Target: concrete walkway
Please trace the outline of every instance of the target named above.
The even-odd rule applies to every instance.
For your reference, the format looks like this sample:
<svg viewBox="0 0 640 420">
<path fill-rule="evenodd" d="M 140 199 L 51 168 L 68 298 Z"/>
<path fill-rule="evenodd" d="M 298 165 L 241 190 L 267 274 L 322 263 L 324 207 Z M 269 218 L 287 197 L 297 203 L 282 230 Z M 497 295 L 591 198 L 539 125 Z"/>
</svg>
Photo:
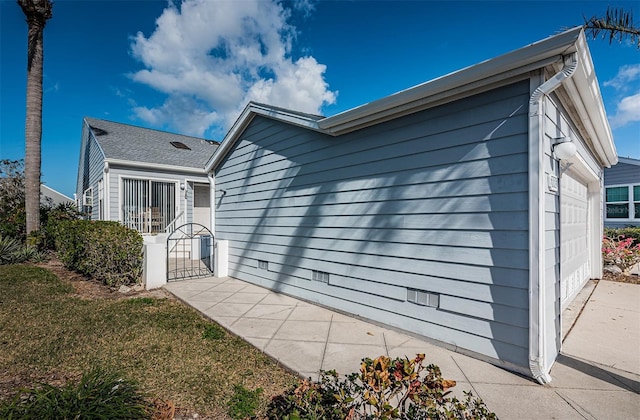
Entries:
<svg viewBox="0 0 640 420">
<path fill-rule="evenodd" d="M 249 342 L 300 375 L 317 379 L 319 370 L 336 369 L 340 375 L 358 371 L 361 358 L 383 355 L 393 357 L 426 353 L 426 363 L 435 363 L 440 367 L 444 377 L 458 381 L 453 393 L 462 397 L 462 391 L 469 390 L 484 400 L 488 407 L 503 419 L 640 419 L 640 286 L 602 281 L 598 283 L 582 313 L 564 341 L 563 353 L 552 369 L 552 383 L 546 386 L 483 362 L 398 332 L 369 323 L 232 278 L 206 278 L 166 284 L 165 288 L 175 296 L 232 332 Z"/>
</svg>

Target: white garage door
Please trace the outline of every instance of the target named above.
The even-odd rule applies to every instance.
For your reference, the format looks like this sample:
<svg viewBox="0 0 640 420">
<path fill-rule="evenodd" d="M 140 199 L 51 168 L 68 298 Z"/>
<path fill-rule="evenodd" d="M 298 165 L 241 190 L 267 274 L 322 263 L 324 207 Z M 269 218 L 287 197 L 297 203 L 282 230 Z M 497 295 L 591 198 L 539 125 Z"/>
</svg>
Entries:
<svg viewBox="0 0 640 420">
<path fill-rule="evenodd" d="M 571 302 L 590 276 L 589 252 L 588 247 L 588 213 L 587 196 L 588 186 L 569 172 L 564 174 L 561 180 L 561 235 L 561 305 L 563 310 Z"/>
</svg>

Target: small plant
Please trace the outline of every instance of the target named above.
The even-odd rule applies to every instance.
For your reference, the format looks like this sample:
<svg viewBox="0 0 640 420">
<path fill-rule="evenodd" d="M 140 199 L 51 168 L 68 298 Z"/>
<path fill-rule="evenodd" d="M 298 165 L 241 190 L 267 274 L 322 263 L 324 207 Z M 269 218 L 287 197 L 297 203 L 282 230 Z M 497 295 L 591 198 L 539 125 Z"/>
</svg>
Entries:
<svg viewBox="0 0 640 420">
<path fill-rule="evenodd" d="M 203 339 L 212 340 L 217 340 L 221 339 L 225 337 L 225 331 L 220 327 L 214 324 L 206 324 L 205 329 L 202 336 Z"/>
<path fill-rule="evenodd" d="M 626 237 L 622 235 L 613 238 L 605 236 L 603 239 L 603 245 L 602 250 L 604 263 L 610 265 L 617 265 L 622 271 L 626 273 L 636 264 L 640 262 L 640 243 L 634 245 L 634 239 L 631 237 Z"/>
<path fill-rule="evenodd" d="M 255 416 L 255 412 L 259 406 L 260 395 L 261 395 L 263 391 L 260 387 L 253 391 L 250 390 L 241 385 L 236 384 L 234 387 L 234 393 L 228 404 L 228 413 L 231 418 L 236 419 L 242 419 Z"/>
<path fill-rule="evenodd" d="M 0 235 L 0 265 L 13 263 L 16 260 L 15 255 L 20 249 L 20 243 L 16 239 L 6 236 Z"/>
<path fill-rule="evenodd" d="M 46 260 L 46 255 L 44 252 L 40 252 L 37 247 L 28 244 L 23 245 L 16 239 L 8 237 L 2 237 L 0 234 L 0 265 L 5 264 L 15 264 L 29 261 L 32 262 L 40 262 Z"/>
<path fill-rule="evenodd" d="M 345 380 L 339 379 L 335 371 L 322 371 L 320 382 L 303 381 L 296 387 L 284 395 L 274 398 L 269 406 L 268 415 L 270 419 L 292 420 L 297 419 L 398 419 L 406 420 L 421 419 L 495 419 L 496 415 L 488 410 L 481 399 L 474 399 L 471 393 L 465 393 L 465 399 L 461 401 L 454 397 L 448 397 L 449 389 L 456 385 L 455 381 L 443 379 L 439 368 L 435 365 L 423 366 L 424 354 L 419 354 L 414 359 L 404 358 L 391 359 L 385 356 L 381 356 L 375 359 L 366 358 L 362 360 L 360 372 L 347 375 Z"/>
<path fill-rule="evenodd" d="M 78 384 L 68 384 L 60 388 L 47 384 L 42 384 L 31 389 L 25 390 L 11 401 L 0 404 L 0 418 L 33 419 L 69 419 L 92 418 L 144 419 L 149 418 L 147 406 L 136 384 L 123 378 L 115 373 L 110 373 L 97 368 L 84 374 Z"/>
</svg>

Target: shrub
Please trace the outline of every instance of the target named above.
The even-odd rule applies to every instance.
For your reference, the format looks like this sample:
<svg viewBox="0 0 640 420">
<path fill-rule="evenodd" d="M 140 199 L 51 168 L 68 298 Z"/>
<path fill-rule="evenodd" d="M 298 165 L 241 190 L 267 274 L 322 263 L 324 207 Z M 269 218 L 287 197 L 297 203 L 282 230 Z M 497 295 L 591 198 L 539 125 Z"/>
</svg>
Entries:
<svg viewBox="0 0 640 420">
<path fill-rule="evenodd" d="M 243 419 L 255 416 L 255 412 L 259 406 L 260 395 L 261 395 L 263 391 L 260 387 L 253 391 L 250 390 L 241 385 L 236 384 L 234 387 L 234 393 L 228 404 L 228 414 L 233 419 Z"/>
<path fill-rule="evenodd" d="M 55 239 L 55 247 L 58 252 L 58 256 L 65 266 L 70 269 L 94 278 L 110 286 L 118 286 L 124 284 L 131 284 L 139 282 L 142 271 L 142 252 L 143 240 L 139 233 L 116 222 L 77 220 L 61 220 L 51 225 L 51 234 Z"/>
<path fill-rule="evenodd" d="M 634 265 L 640 262 L 640 243 L 634 244 L 634 239 L 631 237 L 626 237 L 623 235 L 616 237 L 604 237 L 602 250 L 604 263 L 610 265 L 616 265 L 624 272 L 628 272 Z"/>
<path fill-rule="evenodd" d="M 633 238 L 633 245 L 640 244 L 640 227 L 635 227 L 630 226 L 622 228 L 604 228 L 604 235 L 608 238 L 617 238 L 623 236 L 626 238 Z"/>
<path fill-rule="evenodd" d="M 268 410 L 268 418 L 285 420 L 302 419 L 403 419 L 495 419 L 496 415 L 488 410 L 481 399 L 474 399 L 471 393 L 465 392 L 465 399 L 461 401 L 454 397 L 448 397 L 448 389 L 456 385 L 455 381 L 443 379 L 439 368 L 432 364 L 425 368 L 423 364 L 424 354 L 419 354 L 414 359 L 402 358 L 391 359 L 385 356 L 381 356 L 375 359 L 366 358 L 362 360 L 360 372 L 347 375 L 344 380 L 339 379 L 335 371 L 321 372 L 320 382 L 303 381 L 284 395 L 273 399 Z"/>
<path fill-rule="evenodd" d="M 25 390 L 11 401 L 6 402 L 0 405 L 0 418 L 41 419 L 78 419 L 82 418 L 127 419 L 142 419 L 149 418 L 148 410 L 143 398 L 136 384 L 123 378 L 115 373 L 110 373 L 99 369 L 95 369 L 83 375 L 80 381 L 76 384 L 69 384 L 60 388 L 47 384 L 42 384 L 31 389 Z"/>
</svg>

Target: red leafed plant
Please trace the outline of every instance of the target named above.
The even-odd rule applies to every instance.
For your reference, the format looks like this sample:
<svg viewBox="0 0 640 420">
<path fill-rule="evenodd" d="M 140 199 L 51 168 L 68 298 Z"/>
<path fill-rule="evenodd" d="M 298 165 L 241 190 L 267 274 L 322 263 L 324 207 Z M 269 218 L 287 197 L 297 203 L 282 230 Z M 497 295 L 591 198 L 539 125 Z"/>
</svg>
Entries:
<svg viewBox="0 0 640 420">
<path fill-rule="evenodd" d="M 613 238 L 605 236 L 604 235 L 602 251 L 605 265 L 617 265 L 622 271 L 626 273 L 636 264 L 640 262 L 640 243 L 634 244 L 634 239 L 631 237 L 625 237 L 623 234 Z"/>
</svg>

